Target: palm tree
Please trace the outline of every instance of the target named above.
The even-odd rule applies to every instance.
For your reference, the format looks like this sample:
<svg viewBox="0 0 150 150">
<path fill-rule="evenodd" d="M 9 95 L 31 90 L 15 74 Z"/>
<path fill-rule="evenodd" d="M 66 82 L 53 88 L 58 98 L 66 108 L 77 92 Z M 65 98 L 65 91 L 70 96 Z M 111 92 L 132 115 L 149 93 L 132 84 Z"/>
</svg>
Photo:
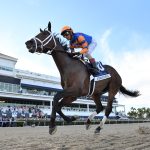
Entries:
<svg viewBox="0 0 150 150">
<path fill-rule="evenodd" d="M 128 112 L 129 117 L 136 118 L 137 118 L 137 112 L 136 108 L 131 107 L 131 111 Z"/>
<path fill-rule="evenodd" d="M 146 107 L 135 109 L 137 108 L 131 107 L 131 109 L 128 113 L 129 117 L 139 118 L 143 119 L 144 118 L 148 118 L 146 119 L 150 118 L 150 108 L 144 108 Z"/>
<path fill-rule="evenodd" d="M 140 108 L 137 109 L 138 113 L 136 114 L 138 114 L 138 118 L 141 118 L 139 119 L 144 118 L 144 110 L 146 109 Z"/>
</svg>

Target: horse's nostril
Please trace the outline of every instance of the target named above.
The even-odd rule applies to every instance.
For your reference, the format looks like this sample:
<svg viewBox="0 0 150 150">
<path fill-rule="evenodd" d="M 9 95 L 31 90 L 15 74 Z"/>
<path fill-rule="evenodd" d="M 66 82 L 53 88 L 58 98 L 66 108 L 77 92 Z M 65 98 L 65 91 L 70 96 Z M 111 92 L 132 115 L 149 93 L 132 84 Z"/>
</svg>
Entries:
<svg viewBox="0 0 150 150">
<path fill-rule="evenodd" d="M 26 44 L 27 47 L 30 43 L 29 41 L 28 41 L 24 43 Z"/>
<path fill-rule="evenodd" d="M 28 40 L 30 41 L 25 42 L 26 47 L 29 49 L 33 47 L 34 45 L 34 44 L 33 40 Z"/>
</svg>

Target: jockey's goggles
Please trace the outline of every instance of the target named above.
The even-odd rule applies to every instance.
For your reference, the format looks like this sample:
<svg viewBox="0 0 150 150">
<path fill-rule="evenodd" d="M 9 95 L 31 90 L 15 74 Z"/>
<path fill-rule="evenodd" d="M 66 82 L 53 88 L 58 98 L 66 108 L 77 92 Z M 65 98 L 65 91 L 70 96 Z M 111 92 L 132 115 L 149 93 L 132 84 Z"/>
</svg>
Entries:
<svg viewBox="0 0 150 150">
<path fill-rule="evenodd" d="M 65 37 L 71 34 L 69 33 L 68 31 L 64 33 L 63 36 Z"/>
</svg>

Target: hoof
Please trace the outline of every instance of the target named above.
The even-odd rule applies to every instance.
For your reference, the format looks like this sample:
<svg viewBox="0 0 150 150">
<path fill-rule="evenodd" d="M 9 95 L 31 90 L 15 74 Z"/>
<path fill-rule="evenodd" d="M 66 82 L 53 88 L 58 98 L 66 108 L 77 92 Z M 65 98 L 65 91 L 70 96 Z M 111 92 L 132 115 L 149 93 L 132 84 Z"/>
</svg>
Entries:
<svg viewBox="0 0 150 150">
<path fill-rule="evenodd" d="M 94 134 L 95 132 L 95 134 L 99 134 L 101 129 L 101 127 L 99 125 L 95 130 Z"/>
<path fill-rule="evenodd" d="M 86 130 L 89 130 L 91 128 L 91 124 L 86 124 Z"/>
<path fill-rule="evenodd" d="M 54 127 L 50 127 L 49 130 L 49 134 L 52 135 L 57 131 L 57 127 L 55 125 Z"/>
</svg>

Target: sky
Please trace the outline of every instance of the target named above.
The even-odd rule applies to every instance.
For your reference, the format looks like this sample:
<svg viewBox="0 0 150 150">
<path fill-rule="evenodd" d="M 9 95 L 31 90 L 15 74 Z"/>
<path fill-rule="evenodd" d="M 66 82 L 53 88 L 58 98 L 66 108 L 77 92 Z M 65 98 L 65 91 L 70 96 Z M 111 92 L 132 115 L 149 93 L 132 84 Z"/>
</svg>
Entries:
<svg viewBox="0 0 150 150">
<path fill-rule="evenodd" d="M 47 27 L 48 22 L 51 21 L 52 27 L 52 31 L 55 33 L 60 33 L 61 28 L 66 25 L 71 26 L 75 32 L 82 32 L 91 35 L 96 39 L 98 45 L 93 53 L 93 57 L 105 64 L 111 65 L 118 71 L 122 78 L 123 84 L 127 89 L 134 90 L 139 90 L 142 95 L 137 98 L 133 98 L 125 97 L 118 93 L 116 97 L 119 103 L 126 106 L 126 112 L 128 112 L 131 107 L 137 108 L 146 107 L 150 107 L 150 91 L 149 93 L 150 85 L 150 41 L 150 0 L 78 0 L 74 1 L 66 0 L 12 0 L 1 1 L 0 8 L 0 52 L 18 59 L 16 66 L 17 69 L 28 70 L 30 71 L 49 75 L 59 77 L 59 73 L 53 60 L 52 57 L 44 54 L 38 55 L 29 53 L 25 46 L 25 42 L 39 33 L 39 29 Z"/>
</svg>

